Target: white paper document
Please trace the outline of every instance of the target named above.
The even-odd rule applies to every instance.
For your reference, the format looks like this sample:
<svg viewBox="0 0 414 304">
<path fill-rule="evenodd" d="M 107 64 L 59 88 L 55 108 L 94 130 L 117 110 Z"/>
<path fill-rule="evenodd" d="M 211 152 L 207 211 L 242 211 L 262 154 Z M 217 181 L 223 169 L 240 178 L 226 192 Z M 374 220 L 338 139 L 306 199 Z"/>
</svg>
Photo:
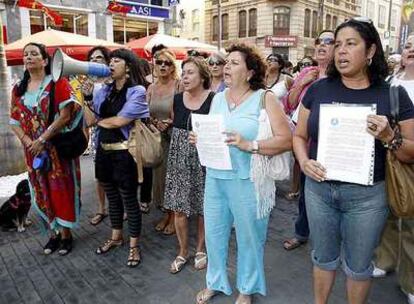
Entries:
<svg viewBox="0 0 414 304">
<path fill-rule="evenodd" d="M 197 143 L 196 145 L 201 165 L 211 168 L 221 170 L 231 170 L 232 168 L 228 144 L 225 143 L 226 136 L 224 133 L 224 120 L 221 114 L 204 115 L 198 114 L 192 114 L 191 118 L 193 131 L 197 134 Z"/>
<path fill-rule="evenodd" d="M 317 159 L 327 170 L 327 179 L 366 185 L 372 185 L 373 181 L 375 150 L 375 138 L 366 131 L 367 125 L 367 116 L 370 114 L 376 114 L 376 104 L 371 104 L 320 104 L 319 133 Z"/>
</svg>

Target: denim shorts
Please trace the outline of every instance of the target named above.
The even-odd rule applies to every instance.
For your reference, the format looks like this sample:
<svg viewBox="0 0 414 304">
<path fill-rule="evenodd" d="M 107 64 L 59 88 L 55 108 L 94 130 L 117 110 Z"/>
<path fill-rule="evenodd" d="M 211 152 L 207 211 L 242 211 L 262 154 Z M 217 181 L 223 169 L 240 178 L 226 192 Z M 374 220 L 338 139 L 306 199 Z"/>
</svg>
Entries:
<svg viewBox="0 0 414 304">
<path fill-rule="evenodd" d="M 371 276 L 373 268 L 372 261 L 374 251 L 378 244 L 388 215 L 388 208 L 384 182 L 382 181 L 369 186 L 338 182 L 319 182 L 307 177 L 305 185 L 305 193 L 306 207 L 309 223 L 312 246 L 312 260 L 315 266 L 323 270 L 330 271 L 336 270 L 342 262 L 343 270 L 349 278 L 356 280 L 368 280 Z"/>
</svg>

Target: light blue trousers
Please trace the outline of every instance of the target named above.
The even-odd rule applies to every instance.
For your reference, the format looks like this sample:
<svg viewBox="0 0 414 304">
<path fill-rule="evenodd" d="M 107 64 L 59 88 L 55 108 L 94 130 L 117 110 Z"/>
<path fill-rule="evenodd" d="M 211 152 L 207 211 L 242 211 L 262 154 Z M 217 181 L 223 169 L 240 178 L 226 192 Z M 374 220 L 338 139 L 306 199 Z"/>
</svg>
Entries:
<svg viewBox="0 0 414 304">
<path fill-rule="evenodd" d="M 206 279 L 207 283 L 207 288 L 225 293 L 226 295 L 230 295 L 232 291 L 227 274 L 227 265 L 229 241 L 233 222 L 235 226 L 237 245 L 237 289 L 244 294 L 266 294 L 266 287 L 263 260 L 268 221 L 268 217 L 258 220 L 256 216 L 256 200 L 254 186 L 250 180 L 232 179 L 219 179 L 211 177 L 207 174 L 205 188 L 204 216 L 208 262 Z"/>
</svg>

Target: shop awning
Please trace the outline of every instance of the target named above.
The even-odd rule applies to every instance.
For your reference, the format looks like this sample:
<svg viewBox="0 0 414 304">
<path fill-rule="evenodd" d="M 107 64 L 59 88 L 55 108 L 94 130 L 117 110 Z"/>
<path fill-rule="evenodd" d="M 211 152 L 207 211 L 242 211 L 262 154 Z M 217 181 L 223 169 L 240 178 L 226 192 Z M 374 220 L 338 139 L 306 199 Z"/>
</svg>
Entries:
<svg viewBox="0 0 414 304">
<path fill-rule="evenodd" d="M 131 49 L 139 56 L 147 59 L 151 58 L 151 49 L 154 45 L 161 44 L 166 46 L 175 53 L 178 60 L 185 59 L 187 55 L 187 51 L 192 49 L 209 53 L 213 52 L 217 50 L 216 46 L 203 43 L 196 41 L 179 38 L 163 34 L 157 34 L 149 36 L 143 38 L 132 41 L 126 44 L 127 47 Z"/>
<path fill-rule="evenodd" d="M 55 49 L 59 47 L 67 54 L 72 57 L 79 60 L 86 60 L 87 53 L 92 47 L 100 45 L 107 47 L 110 49 L 114 49 L 122 47 L 122 45 L 104 40 L 91 38 L 86 36 L 50 29 L 28 36 L 14 42 L 10 43 L 5 46 L 7 63 L 9 66 L 18 65 L 22 65 L 23 51 L 24 46 L 30 42 L 34 42 L 44 44 L 47 48 L 49 54 L 52 55 Z"/>
</svg>

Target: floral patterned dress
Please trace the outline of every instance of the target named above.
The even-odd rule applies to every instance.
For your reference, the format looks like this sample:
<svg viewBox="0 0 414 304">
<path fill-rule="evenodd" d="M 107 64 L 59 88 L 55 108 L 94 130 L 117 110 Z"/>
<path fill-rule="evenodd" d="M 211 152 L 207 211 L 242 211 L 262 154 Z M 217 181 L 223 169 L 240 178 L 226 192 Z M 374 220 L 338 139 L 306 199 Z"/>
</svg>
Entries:
<svg viewBox="0 0 414 304">
<path fill-rule="evenodd" d="M 80 201 L 80 166 L 79 159 L 67 160 L 59 159 L 56 149 L 49 143 L 46 143 L 45 148 L 49 156 L 51 166 L 49 171 L 43 172 L 32 168 L 34 156 L 25 148 L 25 157 L 29 179 L 33 206 L 40 216 L 47 224 L 50 229 L 56 229 L 61 227 L 72 228 L 77 225 L 79 221 Z M 45 78 L 39 88 L 34 99 L 29 100 L 29 94 L 34 94 L 29 92 L 20 97 L 16 95 L 16 87 L 13 89 L 11 107 L 10 124 L 20 126 L 26 135 L 32 140 L 36 140 L 40 135 L 44 133 L 48 126 L 49 108 L 49 95 L 52 85 L 51 77 L 48 74 Z M 58 119 L 59 111 L 69 104 L 75 102 L 75 98 L 72 92 L 70 85 L 66 79 L 62 79 L 55 83 L 54 105 L 56 114 L 54 119 Z M 72 113 L 72 118 L 67 126 L 61 132 L 66 132 L 71 130 L 76 127 L 82 117 L 82 112 L 80 106 L 74 105 Z"/>
</svg>

